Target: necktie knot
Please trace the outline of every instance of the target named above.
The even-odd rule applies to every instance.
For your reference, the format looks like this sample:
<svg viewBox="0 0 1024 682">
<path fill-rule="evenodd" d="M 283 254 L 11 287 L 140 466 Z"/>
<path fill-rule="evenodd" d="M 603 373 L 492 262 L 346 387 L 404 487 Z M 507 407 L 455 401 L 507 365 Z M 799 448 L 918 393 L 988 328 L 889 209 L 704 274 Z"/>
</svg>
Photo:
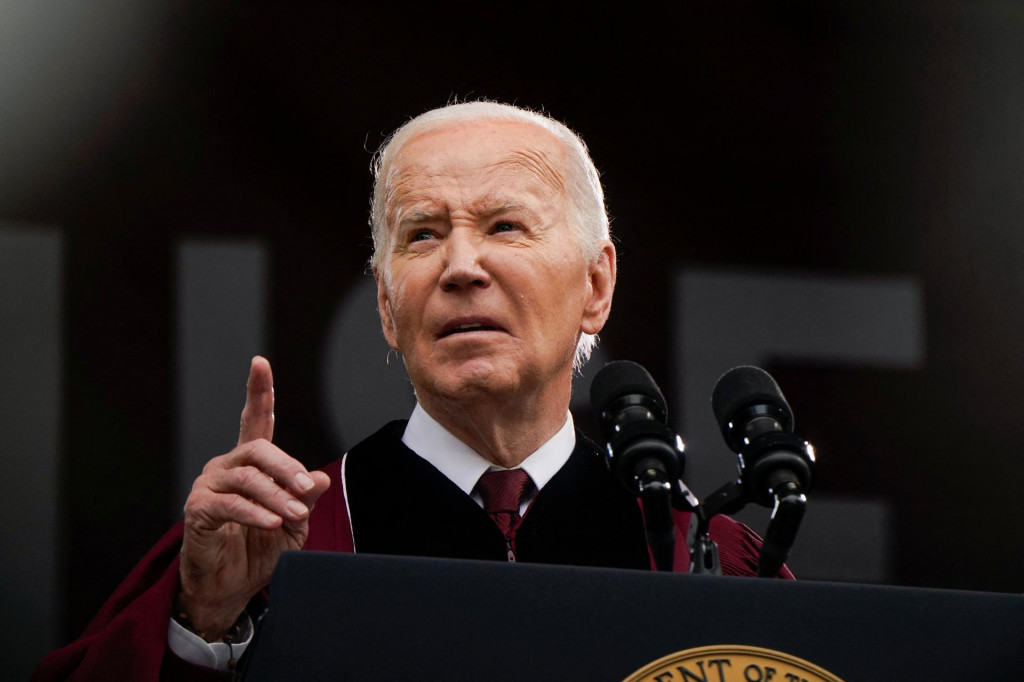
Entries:
<svg viewBox="0 0 1024 682">
<path fill-rule="evenodd" d="M 513 513 L 518 516 L 520 506 L 524 498 L 532 487 L 532 482 L 525 470 L 521 469 L 490 471 L 482 475 L 478 482 L 478 489 L 487 512 L 492 515 L 500 513 Z"/>
</svg>

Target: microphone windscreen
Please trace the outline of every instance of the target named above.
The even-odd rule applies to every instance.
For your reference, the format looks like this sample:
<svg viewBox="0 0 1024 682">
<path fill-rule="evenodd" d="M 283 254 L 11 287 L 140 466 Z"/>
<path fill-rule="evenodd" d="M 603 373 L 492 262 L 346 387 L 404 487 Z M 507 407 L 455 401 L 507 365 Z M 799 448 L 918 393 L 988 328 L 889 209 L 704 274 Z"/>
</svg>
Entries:
<svg viewBox="0 0 1024 682">
<path fill-rule="evenodd" d="M 626 360 L 608 362 L 595 376 L 590 388 L 591 405 L 599 414 L 604 411 L 615 401 L 627 395 L 641 394 L 654 400 L 663 413 L 667 414 L 666 400 L 652 377 L 644 367 L 634 362 Z"/>
<path fill-rule="evenodd" d="M 712 395 L 712 409 L 721 429 L 726 432 L 728 423 L 741 411 L 753 405 L 769 405 L 783 410 L 789 423 L 781 425 L 789 432 L 793 425 L 792 412 L 777 383 L 766 371 L 754 366 L 739 366 L 729 370 L 718 379 Z"/>
</svg>

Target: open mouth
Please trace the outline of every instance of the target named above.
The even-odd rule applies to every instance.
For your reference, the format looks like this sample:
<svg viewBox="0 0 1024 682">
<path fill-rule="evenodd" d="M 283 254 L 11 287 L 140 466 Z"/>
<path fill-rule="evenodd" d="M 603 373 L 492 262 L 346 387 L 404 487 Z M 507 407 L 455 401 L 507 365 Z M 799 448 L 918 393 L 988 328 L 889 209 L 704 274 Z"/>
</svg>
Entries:
<svg viewBox="0 0 1024 682">
<path fill-rule="evenodd" d="M 504 331 L 504 330 L 488 321 L 482 322 L 475 321 L 473 322 L 456 322 L 448 325 L 444 328 L 439 336 L 443 338 L 460 334 L 490 331 Z"/>
</svg>

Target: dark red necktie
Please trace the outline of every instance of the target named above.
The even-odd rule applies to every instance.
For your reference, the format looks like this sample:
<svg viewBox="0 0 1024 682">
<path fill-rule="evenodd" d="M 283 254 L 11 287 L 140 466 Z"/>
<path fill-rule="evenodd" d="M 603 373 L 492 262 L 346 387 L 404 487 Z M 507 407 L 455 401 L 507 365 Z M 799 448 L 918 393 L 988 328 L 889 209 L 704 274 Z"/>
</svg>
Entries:
<svg viewBox="0 0 1024 682">
<path fill-rule="evenodd" d="M 495 522 L 505 538 L 510 562 L 515 562 L 515 534 L 521 520 L 519 508 L 524 498 L 533 489 L 533 483 L 524 469 L 510 469 L 512 470 L 491 471 L 482 475 L 477 484 L 477 489 L 481 496 L 485 510 Z"/>
</svg>

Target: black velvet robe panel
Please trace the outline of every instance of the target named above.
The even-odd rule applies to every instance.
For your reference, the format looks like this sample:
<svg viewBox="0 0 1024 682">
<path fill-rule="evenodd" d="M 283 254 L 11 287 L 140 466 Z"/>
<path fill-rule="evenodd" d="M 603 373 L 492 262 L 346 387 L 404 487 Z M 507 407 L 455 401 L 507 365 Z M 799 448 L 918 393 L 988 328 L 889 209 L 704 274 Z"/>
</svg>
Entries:
<svg viewBox="0 0 1024 682">
<path fill-rule="evenodd" d="M 346 457 L 344 475 L 356 552 L 505 561 L 507 557 L 505 538 L 485 511 L 449 479 L 401 442 L 406 421 L 392 422 L 352 449 Z M 536 495 L 516 533 L 516 560 L 526 562 L 622 568 L 650 569 L 642 516 L 637 501 L 608 471 L 597 446 L 577 432 L 577 444 L 568 461 Z"/>
</svg>

